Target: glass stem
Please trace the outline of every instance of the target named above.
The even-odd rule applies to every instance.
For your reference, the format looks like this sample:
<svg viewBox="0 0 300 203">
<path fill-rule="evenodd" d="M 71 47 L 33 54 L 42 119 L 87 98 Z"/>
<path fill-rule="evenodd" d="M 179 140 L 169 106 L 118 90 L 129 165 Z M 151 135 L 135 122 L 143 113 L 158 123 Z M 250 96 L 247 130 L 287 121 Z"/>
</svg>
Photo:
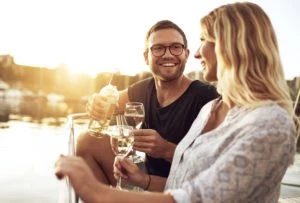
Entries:
<svg viewBox="0 0 300 203">
<path fill-rule="evenodd" d="M 117 189 L 122 190 L 121 177 L 120 175 L 117 180 L 116 187 Z M 121 156 L 117 155 L 117 156 L 123 158 Z"/>
<path fill-rule="evenodd" d="M 135 163 L 139 160 L 139 156 L 137 155 L 136 150 L 132 149 L 131 154 L 132 161 Z"/>
<path fill-rule="evenodd" d="M 116 184 L 116 188 L 120 190 L 122 190 L 121 181 L 121 177 L 119 177 Z"/>
</svg>

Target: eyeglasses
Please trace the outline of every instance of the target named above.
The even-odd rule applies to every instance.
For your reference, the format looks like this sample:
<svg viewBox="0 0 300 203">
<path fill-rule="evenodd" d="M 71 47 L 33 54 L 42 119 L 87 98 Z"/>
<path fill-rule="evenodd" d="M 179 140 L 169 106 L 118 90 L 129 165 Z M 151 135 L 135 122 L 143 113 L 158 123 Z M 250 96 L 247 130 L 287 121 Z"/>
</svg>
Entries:
<svg viewBox="0 0 300 203">
<path fill-rule="evenodd" d="M 167 47 L 168 48 L 170 53 L 174 56 L 178 56 L 181 55 L 185 47 L 183 44 L 178 43 L 174 43 L 168 46 L 163 45 L 159 44 L 158 45 L 154 45 L 150 48 L 152 55 L 156 56 L 157 57 L 163 56 L 166 52 Z"/>
</svg>

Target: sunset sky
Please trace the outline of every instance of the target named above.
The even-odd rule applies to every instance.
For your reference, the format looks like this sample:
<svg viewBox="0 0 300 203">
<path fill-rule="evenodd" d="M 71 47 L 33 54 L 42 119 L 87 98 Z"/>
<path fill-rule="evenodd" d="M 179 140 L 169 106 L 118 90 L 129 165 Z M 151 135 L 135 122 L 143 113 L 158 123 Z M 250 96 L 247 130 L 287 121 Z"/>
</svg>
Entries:
<svg viewBox="0 0 300 203">
<path fill-rule="evenodd" d="M 127 74 L 134 74 L 139 71 L 148 69 L 143 60 L 143 48 L 145 34 L 150 26 L 159 20 L 169 19 L 181 26 L 187 35 L 191 52 L 186 72 L 193 70 L 200 70 L 200 63 L 192 57 L 199 44 L 199 20 L 212 9 L 225 3 L 235 2 L 223 0 L 111 0 L 104 1 L 98 0 L 0 0 L 1 11 L 0 16 L 0 54 L 9 54 L 15 57 L 15 62 L 19 64 L 55 68 L 65 63 L 72 72 L 83 72 L 93 75 L 101 71 L 120 71 Z M 298 0 L 257 0 L 252 2 L 258 3 L 267 13 L 270 17 L 277 33 L 286 78 L 291 79 L 296 76 L 300 76 L 299 60 L 300 34 L 299 12 L 300 4 Z"/>
</svg>

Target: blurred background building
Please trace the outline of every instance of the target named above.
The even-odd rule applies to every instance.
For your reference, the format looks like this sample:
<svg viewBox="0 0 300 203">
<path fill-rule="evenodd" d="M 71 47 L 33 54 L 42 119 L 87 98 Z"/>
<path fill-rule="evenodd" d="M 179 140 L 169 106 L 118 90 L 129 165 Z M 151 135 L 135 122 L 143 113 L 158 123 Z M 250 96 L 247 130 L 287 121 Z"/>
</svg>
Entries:
<svg viewBox="0 0 300 203">
<path fill-rule="evenodd" d="M 112 84 L 116 86 L 118 90 L 124 89 L 133 83 L 152 76 L 150 72 L 141 72 L 133 76 L 123 75 L 119 73 L 102 72 L 94 77 L 84 74 L 75 74 L 68 71 L 67 67 L 63 65 L 54 69 L 49 69 L 45 67 L 34 67 L 16 64 L 13 57 L 9 55 L 0 55 L 0 121 L 7 121 L 11 118 L 24 117 L 29 120 L 41 122 L 43 118 L 62 118 L 69 114 L 81 112 L 85 111 L 85 106 L 88 96 L 93 93 L 97 92 L 111 81 Z M 300 88 L 300 75 L 291 80 L 287 80 L 290 90 L 290 94 L 295 102 L 297 95 Z M 189 78 L 203 81 L 203 79 L 201 71 L 194 71 L 186 74 Z M 300 104 L 296 104 L 296 112 L 299 117 L 300 114 Z"/>
</svg>

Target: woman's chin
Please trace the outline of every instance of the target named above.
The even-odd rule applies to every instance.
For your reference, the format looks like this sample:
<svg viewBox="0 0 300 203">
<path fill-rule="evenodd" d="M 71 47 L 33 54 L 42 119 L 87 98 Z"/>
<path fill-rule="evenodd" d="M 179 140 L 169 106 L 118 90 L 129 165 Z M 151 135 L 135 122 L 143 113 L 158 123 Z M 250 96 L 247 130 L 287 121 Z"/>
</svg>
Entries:
<svg viewBox="0 0 300 203">
<path fill-rule="evenodd" d="M 211 82 L 209 81 L 209 77 L 208 73 L 205 68 L 202 70 L 202 75 L 204 80 L 208 82 Z"/>
<path fill-rule="evenodd" d="M 217 81 L 217 77 L 216 76 L 212 76 L 204 72 L 203 73 L 203 79 L 207 82 L 216 82 Z"/>
</svg>

